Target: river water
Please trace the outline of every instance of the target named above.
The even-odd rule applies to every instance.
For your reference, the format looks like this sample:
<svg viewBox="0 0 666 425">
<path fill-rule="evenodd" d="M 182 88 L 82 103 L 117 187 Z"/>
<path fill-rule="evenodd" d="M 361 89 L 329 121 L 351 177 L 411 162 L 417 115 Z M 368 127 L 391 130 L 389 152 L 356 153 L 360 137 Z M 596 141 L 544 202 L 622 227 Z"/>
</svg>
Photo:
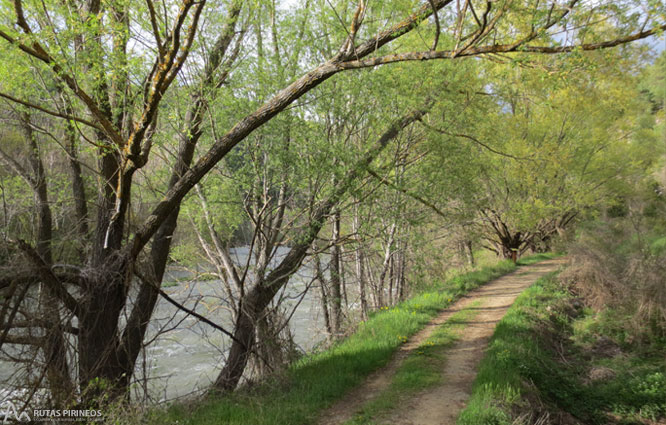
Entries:
<svg viewBox="0 0 666 425">
<path fill-rule="evenodd" d="M 186 313 L 160 297 L 145 339 L 150 342 L 138 360 L 136 374 L 141 379 L 134 389 L 137 395 L 147 386 L 152 401 L 167 401 L 206 389 L 216 377 L 223 363 L 230 339 L 217 330 Z M 293 313 L 289 325 L 296 344 L 305 352 L 309 351 L 325 339 L 325 327 L 319 306 L 319 289 L 311 285 L 313 278 L 313 268 L 305 264 L 291 279 L 279 296 L 283 297 L 287 314 Z M 179 281 L 175 286 L 165 285 L 165 292 L 177 301 L 232 332 L 231 314 L 224 302 L 226 298 L 222 282 L 218 280 L 187 280 L 193 274 L 179 267 L 169 267 L 164 282 Z M 6 383 L 14 371 L 14 364 L 2 361 L 0 365 L 0 383 Z M 232 256 L 238 264 L 246 264 L 249 247 L 232 248 Z M 288 252 L 288 248 L 279 248 L 273 265 Z"/>
<path fill-rule="evenodd" d="M 223 362 L 230 339 L 217 330 L 180 310 L 160 297 L 155 311 L 147 340 L 163 329 L 174 328 L 159 337 L 146 348 L 145 362 L 137 364 L 138 371 L 146 370 L 151 381 L 149 385 L 150 393 L 161 401 L 171 399 L 204 389 L 215 379 Z M 281 294 L 288 315 L 293 312 L 289 325 L 296 344 L 305 352 L 309 351 L 325 339 L 324 327 L 317 287 L 311 286 L 314 272 L 306 263 L 290 280 Z M 218 280 L 186 282 L 164 289 L 171 297 L 191 308 L 196 304 L 196 311 L 228 330 L 233 330 L 230 311 L 222 303 L 226 298 L 222 282 Z M 237 264 L 246 264 L 249 247 L 232 248 L 232 256 Z M 172 269 L 165 280 L 183 277 L 183 270 Z M 274 263 L 288 253 L 288 248 L 279 248 Z"/>
</svg>

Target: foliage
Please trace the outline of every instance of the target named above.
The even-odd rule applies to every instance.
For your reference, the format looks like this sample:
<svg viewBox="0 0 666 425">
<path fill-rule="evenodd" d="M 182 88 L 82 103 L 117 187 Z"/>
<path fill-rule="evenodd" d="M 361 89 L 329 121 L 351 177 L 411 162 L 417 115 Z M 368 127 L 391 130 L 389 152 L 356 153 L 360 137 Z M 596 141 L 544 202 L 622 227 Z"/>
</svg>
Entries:
<svg viewBox="0 0 666 425">
<path fill-rule="evenodd" d="M 587 423 L 608 423 L 607 415 L 612 413 L 623 423 L 635 423 L 646 419 L 657 420 L 666 414 L 666 389 L 664 378 L 666 366 L 660 354 L 664 344 L 658 342 L 647 351 L 637 346 L 622 344 L 621 355 L 609 354 L 616 349 L 616 333 L 607 331 L 608 327 L 616 327 L 621 323 L 617 314 L 597 315 L 579 305 L 581 301 L 560 285 L 554 275 L 542 279 L 522 294 L 496 328 L 486 356 L 482 362 L 469 403 L 458 419 L 458 424 L 500 424 L 531 423 L 569 415 Z M 594 376 L 595 369 L 603 371 L 604 375 Z"/>
<path fill-rule="evenodd" d="M 343 249 L 354 245 L 359 288 L 365 280 L 374 290 L 374 309 L 403 299 L 420 268 L 438 267 L 427 255 L 442 246 L 450 258 L 455 244 L 471 266 L 479 235 L 477 213 L 494 207 L 515 233 L 532 233 L 536 223 L 551 223 L 553 216 L 598 206 L 589 186 L 617 173 L 616 162 L 629 158 L 628 170 L 638 170 L 652 147 L 660 117 L 645 116 L 638 120 L 647 141 L 641 149 L 616 143 L 599 155 L 594 150 L 610 133 L 622 133 L 633 116 L 632 76 L 612 79 L 610 70 L 632 71 L 641 48 L 626 48 L 629 42 L 658 35 L 666 28 L 663 1 L 598 2 L 592 5 L 528 0 L 455 4 L 449 0 L 380 2 L 228 0 L 78 0 L 68 1 L 0 0 L 0 117 L 3 121 L 0 180 L 3 201 L 0 289 L 2 296 L 2 357 L 23 366 L 25 382 L 14 382 L 16 387 L 46 388 L 58 405 L 84 397 L 83 403 L 125 398 L 132 383 L 141 380 L 137 362 L 152 339 L 147 337 L 168 265 L 174 261 L 213 271 L 220 279 L 225 293 L 218 305 L 231 307 L 233 337 L 215 386 L 230 391 L 244 378 L 250 353 L 262 350 L 262 326 L 283 329 L 278 305 L 293 275 L 323 250 L 339 259 Z M 531 156 L 531 167 L 493 157 L 487 150 Z M 252 245 L 245 266 L 228 259 L 232 246 Z M 564 141 L 555 137 L 568 107 L 576 115 Z M 514 68 L 533 66 L 557 73 L 542 80 Z M 512 198 L 504 201 L 486 184 L 504 180 Z M 353 273 L 330 270 L 328 285 L 335 289 Z M 648 77 L 644 86 L 654 106 L 660 78 Z M 564 60 L 535 59 L 535 55 L 563 54 Z M 524 247 L 504 242 L 504 256 Z M 339 289 L 330 306 L 340 318 Z M 514 98 L 544 100 L 536 108 Z M 105 387 L 84 391 L 93 382 L 105 382 Z M 604 75 L 597 82 L 582 68 Z M 542 242 L 554 231 L 539 229 Z M 230 333 L 209 320 L 208 324 L 230 337 Z M 575 92 L 599 103 L 596 109 Z M 470 57 L 502 62 L 497 66 Z M 334 261 L 335 270 L 343 270 L 344 262 Z"/>
<path fill-rule="evenodd" d="M 340 397 L 348 390 L 359 384 L 369 373 L 386 364 L 396 349 L 403 343 L 405 339 L 419 330 L 437 313 L 470 289 L 516 269 L 514 264 L 504 261 L 494 266 L 463 275 L 447 282 L 436 282 L 431 289 L 408 300 L 390 309 L 384 309 L 373 314 L 369 320 L 361 323 L 353 335 L 326 351 L 307 356 L 295 363 L 284 378 L 262 384 L 257 388 L 250 388 L 222 398 L 213 397 L 192 409 L 177 403 L 166 412 L 154 412 L 155 418 L 151 420 L 156 423 L 175 422 L 195 424 L 217 423 L 221 421 L 228 423 L 284 424 L 313 422 L 318 411 Z"/>
<path fill-rule="evenodd" d="M 619 326 L 632 335 L 635 343 L 640 343 L 643 338 L 666 338 L 666 302 L 663 291 L 666 275 L 666 254 L 663 235 L 666 228 L 664 217 L 666 206 L 663 196 L 654 191 L 655 181 L 649 176 L 634 182 L 635 190 L 629 195 L 624 196 L 620 206 L 608 210 L 606 216 L 582 226 L 576 239 L 572 242 L 569 250 L 574 262 L 565 275 L 566 279 L 575 284 L 579 291 L 591 299 L 595 307 L 600 309 L 611 307 L 626 318 L 618 321 Z"/>
<path fill-rule="evenodd" d="M 600 209 L 612 204 L 620 193 L 628 190 L 625 182 L 642 173 L 654 160 L 654 152 L 663 150 L 658 125 L 660 111 L 650 111 L 650 96 L 640 94 L 638 86 L 649 78 L 639 76 L 644 59 L 638 50 L 629 55 L 606 52 L 588 56 L 582 62 L 575 58 L 538 58 L 516 64 L 503 62 L 483 65 L 481 73 L 493 82 L 482 88 L 488 99 L 464 105 L 465 118 L 455 122 L 445 119 L 432 128 L 443 150 L 433 149 L 434 166 L 449 160 L 462 162 L 455 186 L 465 192 L 446 196 L 452 220 L 473 224 L 486 246 L 507 257 L 511 251 L 526 252 L 552 249 L 552 237 L 562 234 L 572 222 L 592 217 Z M 577 71 L 582 68 L 594 69 L 592 78 Z M 648 75 L 658 75 L 655 70 Z M 446 170 L 449 176 L 456 175 Z"/>
</svg>

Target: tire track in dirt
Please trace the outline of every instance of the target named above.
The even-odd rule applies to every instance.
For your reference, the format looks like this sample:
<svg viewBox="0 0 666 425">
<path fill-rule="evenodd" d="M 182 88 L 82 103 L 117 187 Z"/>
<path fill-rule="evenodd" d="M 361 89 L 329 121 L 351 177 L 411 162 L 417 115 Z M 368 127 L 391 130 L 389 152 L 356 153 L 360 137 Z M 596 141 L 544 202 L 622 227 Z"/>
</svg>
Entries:
<svg viewBox="0 0 666 425">
<path fill-rule="evenodd" d="M 385 367 L 371 374 L 364 383 L 350 392 L 321 415 L 318 425 L 338 425 L 350 420 L 363 405 L 374 398 L 389 386 L 393 377 L 405 358 L 428 338 L 436 328 L 444 323 L 455 313 L 466 308 L 471 308 L 478 311 L 472 320 L 467 322 L 456 343 L 446 351 L 442 369 L 442 383 L 411 397 L 380 421 L 395 425 L 453 425 L 469 396 L 478 366 L 497 323 L 504 315 L 519 294 L 542 276 L 558 269 L 564 263 L 564 259 L 560 258 L 522 267 L 509 274 L 494 280 L 468 293 L 441 313 L 404 344 Z M 469 306 L 479 299 L 480 305 L 473 307 Z"/>
</svg>

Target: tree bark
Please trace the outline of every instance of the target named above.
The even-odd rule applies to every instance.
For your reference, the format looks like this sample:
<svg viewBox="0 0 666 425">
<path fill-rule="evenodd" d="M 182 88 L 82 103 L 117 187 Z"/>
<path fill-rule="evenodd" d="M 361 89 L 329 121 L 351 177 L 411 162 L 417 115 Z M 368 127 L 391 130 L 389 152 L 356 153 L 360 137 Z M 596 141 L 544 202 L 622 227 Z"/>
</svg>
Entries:
<svg viewBox="0 0 666 425">
<path fill-rule="evenodd" d="M 47 377 L 54 400 L 60 405 L 72 396 L 74 388 L 70 372 L 70 366 L 68 362 L 65 338 L 62 326 L 58 300 L 53 288 L 49 285 L 44 285 L 43 297 L 39 299 L 39 307 L 43 312 L 48 324 L 47 335 L 42 346 L 43 350 Z M 52 251 L 52 237 L 53 231 L 52 214 L 48 197 L 48 188 L 45 170 L 36 137 L 32 130 L 30 116 L 26 113 L 22 113 L 19 118 L 19 127 L 27 143 L 29 150 L 28 159 L 32 174 L 23 176 L 33 188 L 38 206 L 36 246 L 35 252 L 39 257 L 41 262 L 49 267 L 53 264 Z"/>
<path fill-rule="evenodd" d="M 326 329 L 329 336 L 333 334 L 333 331 L 329 314 L 329 306 L 327 293 L 326 286 L 326 281 L 323 275 L 321 267 L 321 262 L 318 254 L 314 254 L 314 263 L 315 275 L 319 283 L 321 298 L 321 303 L 322 311 L 324 318 Z"/>
<path fill-rule="evenodd" d="M 463 242 L 465 255 L 466 256 L 467 264 L 472 267 L 476 266 L 475 265 L 475 261 L 473 249 L 471 240 L 468 239 Z"/>
<path fill-rule="evenodd" d="M 387 242 L 384 250 L 384 254 L 382 266 L 379 278 L 379 282 L 377 292 L 379 306 L 384 306 L 384 293 L 386 276 L 388 272 L 390 261 L 393 251 L 394 238 L 396 229 L 396 224 L 397 223 L 393 222 L 390 229 Z"/>
<path fill-rule="evenodd" d="M 289 279 L 298 269 L 322 227 L 326 218 L 338 204 L 342 198 L 353 186 L 357 178 L 362 175 L 373 160 L 382 152 L 389 142 L 396 138 L 402 130 L 425 115 L 432 105 L 432 101 L 427 100 L 425 109 L 410 113 L 393 123 L 390 127 L 374 144 L 361 159 L 352 166 L 351 170 L 335 188 L 332 194 L 316 208 L 302 233 L 293 238 L 297 243 L 292 246 L 289 252 L 275 268 L 264 278 L 259 281 L 241 300 L 241 308 L 229 354 L 225 365 L 215 381 L 214 388 L 221 391 L 231 391 L 235 389 L 242 376 L 254 344 L 257 320 L 280 289 L 287 283 Z"/>
<path fill-rule="evenodd" d="M 331 321 L 333 333 L 337 335 L 341 332 L 342 322 L 342 299 L 340 273 L 340 214 L 337 209 L 332 216 L 332 243 L 329 268 L 330 272 L 330 282 L 331 298 L 330 302 L 331 308 Z"/>
<path fill-rule="evenodd" d="M 366 291 L 367 286 L 365 272 L 365 262 L 363 254 L 363 247 L 360 242 L 355 245 L 355 258 L 357 281 L 358 281 L 362 320 L 367 320 L 368 316 L 368 305 Z M 353 225 L 353 231 L 358 242 L 361 240 L 359 236 L 361 226 L 360 221 L 360 214 L 357 200 L 354 205 L 354 213 L 352 225 Z"/>
</svg>

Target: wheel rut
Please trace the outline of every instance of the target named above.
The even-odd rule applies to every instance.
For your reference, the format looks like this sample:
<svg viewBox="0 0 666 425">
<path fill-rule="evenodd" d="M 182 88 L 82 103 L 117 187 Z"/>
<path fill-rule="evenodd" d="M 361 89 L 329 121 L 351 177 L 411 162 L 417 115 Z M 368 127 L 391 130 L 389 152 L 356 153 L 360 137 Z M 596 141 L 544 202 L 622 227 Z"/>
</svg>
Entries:
<svg viewBox="0 0 666 425">
<path fill-rule="evenodd" d="M 401 347 L 386 366 L 370 375 L 365 382 L 351 391 L 331 407 L 323 412 L 318 421 L 318 425 L 338 425 L 352 419 L 364 404 L 376 397 L 390 385 L 393 377 L 403 361 L 429 337 L 437 327 L 443 324 L 455 313 L 468 308 L 476 310 L 474 317 L 466 323 L 455 344 L 444 352 L 445 359 L 442 363 L 442 379 L 440 384 L 425 391 L 412 395 L 381 418 L 377 418 L 378 422 L 396 425 L 453 425 L 469 397 L 478 367 L 495 327 L 520 293 L 544 275 L 557 270 L 564 263 L 565 259 L 559 258 L 522 267 L 509 274 L 494 280 L 466 294 L 441 313 L 405 343 Z M 474 307 L 470 307 L 474 302 L 479 302 Z"/>
</svg>

